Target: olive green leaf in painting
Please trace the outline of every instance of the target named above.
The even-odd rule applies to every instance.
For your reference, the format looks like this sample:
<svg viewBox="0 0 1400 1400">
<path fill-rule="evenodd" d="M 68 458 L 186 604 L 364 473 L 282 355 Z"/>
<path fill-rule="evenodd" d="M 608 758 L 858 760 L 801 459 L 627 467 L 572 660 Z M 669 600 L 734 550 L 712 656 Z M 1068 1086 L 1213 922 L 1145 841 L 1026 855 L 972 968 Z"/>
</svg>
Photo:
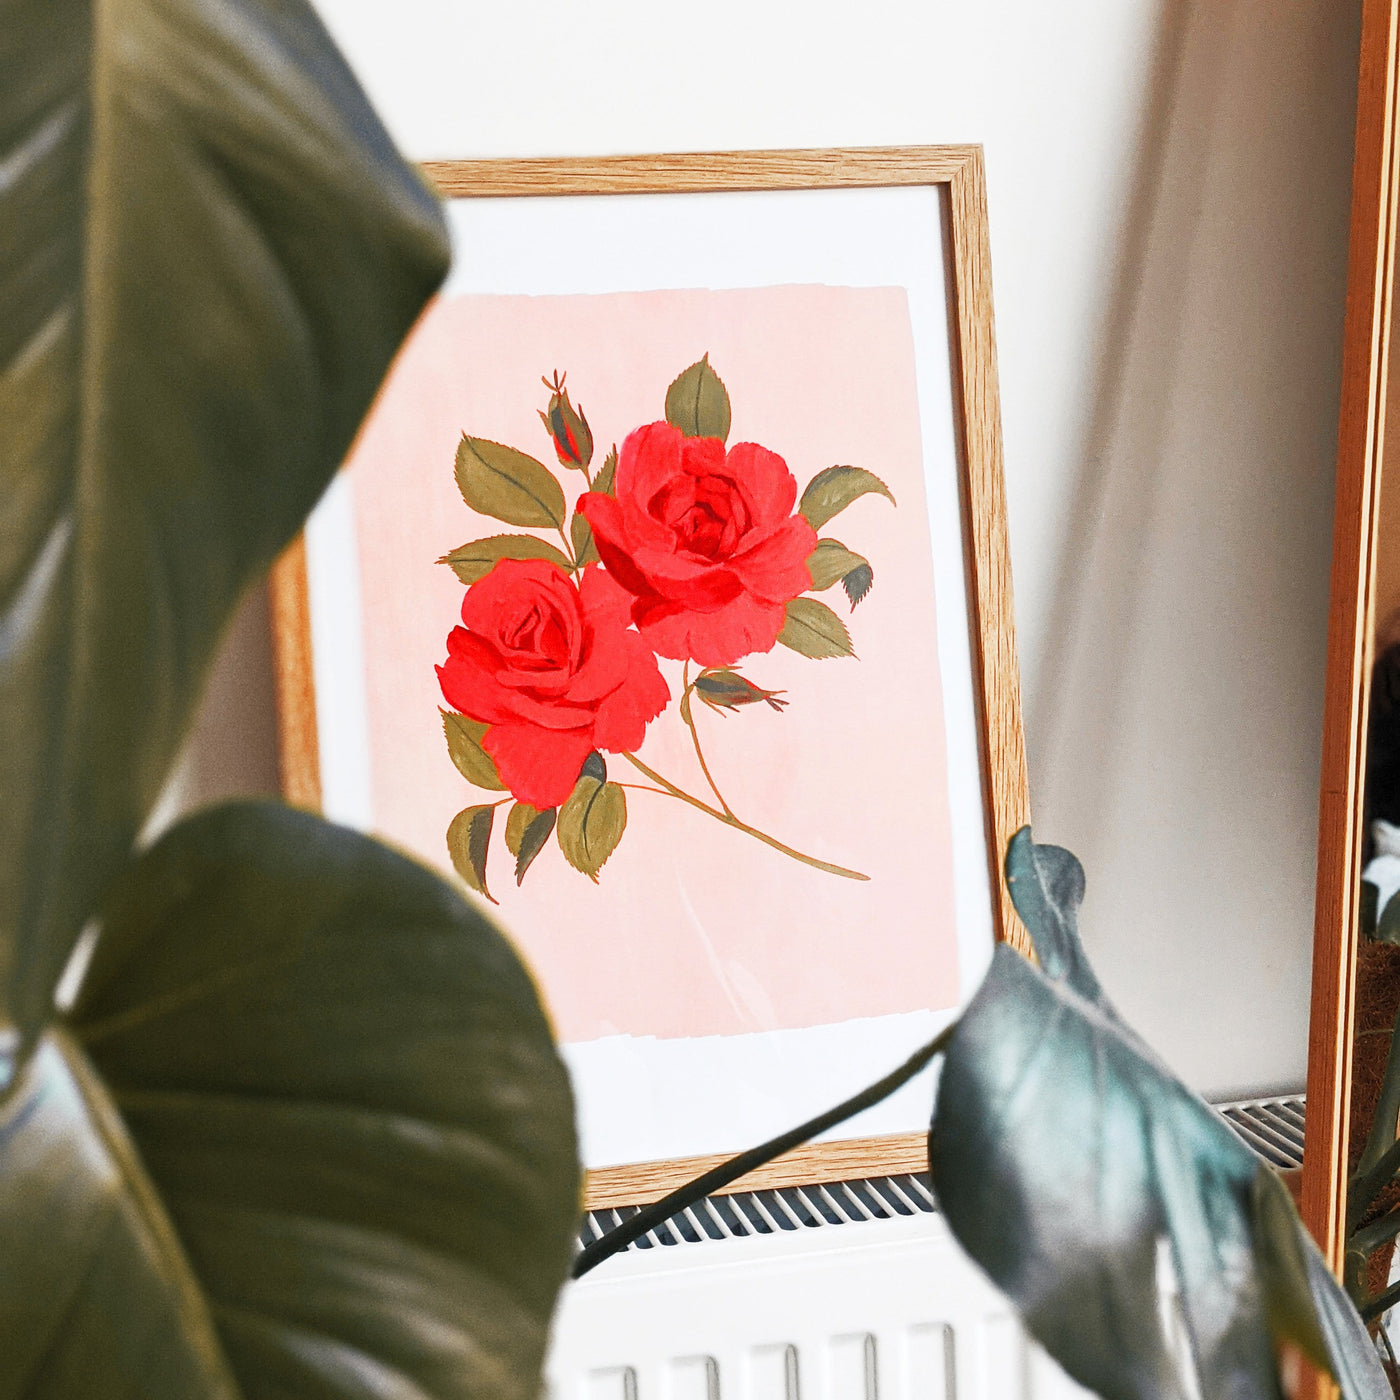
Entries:
<svg viewBox="0 0 1400 1400">
<path fill-rule="evenodd" d="M 484 804 L 465 809 L 457 814 L 449 825 L 446 838 L 449 855 L 454 869 L 467 885 L 493 903 L 498 903 L 490 893 L 486 881 L 486 868 L 496 804 Z"/>
<path fill-rule="evenodd" d="M 570 538 L 577 566 L 581 568 L 600 561 L 590 524 L 584 515 L 575 513 L 570 523 Z"/>
<path fill-rule="evenodd" d="M 822 591 L 841 581 L 852 609 L 868 594 L 873 583 L 873 571 L 867 559 L 848 549 L 838 541 L 824 538 L 819 540 L 816 548 L 806 561 L 813 580 L 813 591 Z"/>
<path fill-rule="evenodd" d="M 852 611 L 868 595 L 873 584 L 873 570 L 869 563 L 862 563 L 843 577 L 841 581 L 848 598 Z"/>
<path fill-rule="evenodd" d="M 1390 1392 L 1364 1328 L 1298 1220 L 1286 1191 L 1215 1112 L 1170 1074 L 1109 1004 L 1080 946 L 1075 917 L 1085 886 L 1079 861 L 1059 848 L 1035 845 L 1024 828 L 1009 845 L 1006 870 L 1012 896 L 1034 942 L 1039 968 L 1002 944 L 984 981 L 949 1040 L 930 1136 L 930 1167 L 941 1210 L 959 1242 L 1017 1306 L 1028 1329 L 1073 1378 L 1110 1400 L 1200 1395 L 1277 1397 L 1276 1342 L 1290 1339 L 1319 1364 L 1330 1364 L 1347 1400 L 1380 1400 Z M 1159 1279 L 1164 1253 L 1175 1279 L 1196 1377 L 1187 1385 L 1163 1326 Z"/>
<path fill-rule="evenodd" d="M 828 606 L 813 598 L 799 597 L 787 603 L 785 623 L 776 640 L 804 656 L 815 659 L 825 659 L 854 655 L 849 633 L 844 623 Z"/>
<path fill-rule="evenodd" d="M 594 480 L 590 489 L 601 494 L 612 495 L 614 491 L 615 476 L 618 458 L 616 445 L 614 445 L 605 459 L 603 466 Z"/>
<path fill-rule="evenodd" d="M 853 570 L 868 562 L 861 556 L 851 551 L 835 539 L 819 539 L 815 549 L 806 561 L 812 577 L 812 586 L 815 591 L 823 591 L 840 581 Z"/>
<path fill-rule="evenodd" d="M 559 810 L 557 828 L 558 843 L 569 864 L 596 881 L 599 871 L 617 846 L 625 830 L 627 819 L 626 795 L 622 787 L 607 780 L 601 757 L 595 754 L 586 762 L 572 793 Z"/>
<path fill-rule="evenodd" d="M 507 534 L 476 540 L 455 549 L 436 562 L 449 564 L 463 584 L 470 585 L 486 575 L 500 560 L 544 560 L 567 570 L 571 567 L 569 559 L 556 547 L 531 535 Z"/>
<path fill-rule="evenodd" d="M 730 400 L 722 380 L 710 365 L 707 353 L 702 359 L 689 367 L 669 386 L 665 400 L 665 420 L 689 437 L 706 437 L 727 440 L 731 422 Z"/>
<path fill-rule="evenodd" d="M 895 498 L 885 483 L 871 472 L 856 467 L 839 465 L 819 471 L 804 491 L 798 505 L 798 511 L 815 529 L 819 529 L 858 498 L 869 493 L 879 493 L 895 505 Z"/>
<path fill-rule="evenodd" d="M 449 1400 L 536 1400 L 551 1310 L 574 1251 L 579 1181 L 570 1089 L 531 979 L 493 924 L 429 871 L 360 835 L 272 804 L 239 804 L 199 815 L 171 831 L 120 878 L 102 914 L 102 931 L 68 1023 L 48 1032 L 0 1114 L 0 1257 L 15 1278 L 0 1313 L 5 1395 L 99 1400 L 267 1400 L 288 1396 L 359 1400 L 372 1393 Z"/>
<path fill-rule="evenodd" d="M 505 787 L 500 778 L 494 761 L 482 746 L 482 739 L 489 726 L 453 712 L 440 710 L 449 753 L 459 772 L 470 782 L 479 787 L 494 791 L 504 791 Z"/>
<path fill-rule="evenodd" d="M 456 453 L 455 474 L 459 489 L 467 505 L 479 513 L 519 527 L 563 528 L 566 511 L 563 490 L 555 475 L 538 460 L 519 450 L 483 439 L 463 436 Z"/>
<path fill-rule="evenodd" d="M 516 859 L 515 877 L 518 886 L 522 883 L 525 873 L 546 844 L 555 827 L 557 815 L 556 807 L 539 811 L 527 803 L 517 802 L 512 808 L 508 818 L 505 837 L 507 848 Z"/>
<path fill-rule="evenodd" d="M 5 245 L 0 312 L 0 789 L 0 1093 L 50 1014 L 55 987 L 81 930 L 145 824 L 187 730 L 211 660 L 234 605 L 289 541 L 340 463 L 392 357 L 449 264 L 442 212 L 418 174 L 399 157 L 307 0 L 135 0 L 101 7 L 90 0 L 11 0 L 0 33 L 0 222 Z"/>
</svg>

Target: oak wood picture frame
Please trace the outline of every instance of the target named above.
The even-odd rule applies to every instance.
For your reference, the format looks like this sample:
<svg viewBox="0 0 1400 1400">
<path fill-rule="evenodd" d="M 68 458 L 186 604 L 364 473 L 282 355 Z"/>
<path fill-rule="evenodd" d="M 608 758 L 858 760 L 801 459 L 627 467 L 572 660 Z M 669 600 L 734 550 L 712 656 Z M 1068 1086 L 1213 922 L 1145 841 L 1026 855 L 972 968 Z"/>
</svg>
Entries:
<svg viewBox="0 0 1400 1400">
<path fill-rule="evenodd" d="M 1364 0 L 1363 8 L 1341 388 L 1322 744 L 1317 873 L 1307 1084 L 1307 1123 L 1302 1185 L 1302 1216 L 1334 1271 L 1341 1273 L 1346 1234 L 1347 1185 L 1363 811 L 1365 752 L 1373 646 L 1376 543 L 1392 321 L 1394 316 L 1397 197 L 1400 192 L 1400 144 L 1397 140 L 1397 93 L 1400 89 L 1400 0 Z"/>
<path fill-rule="evenodd" d="M 583 158 L 427 162 L 422 170 L 445 198 L 475 198 L 692 193 L 909 186 L 936 186 L 943 199 L 951 248 L 929 248 L 930 258 L 946 257 L 950 270 L 955 410 L 977 719 L 995 936 L 1026 953 L 1030 942 L 1013 909 L 1001 865 L 1011 835 L 1030 820 L 1008 549 L 984 169 L 980 146 L 948 146 L 734 152 Z M 270 589 L 281 786 L 288 801 L 315 809 L 321 802 L 305 546 L 299 538 L 272 570 Z M 910 1133 L 804 1145 L 726 1188 L 735 1191 L 927 1169 L 926 1135 Z M 590 1208 L 652 1201 L 723 1158 L 707 1156 L 602 1168 L 588 1173 L 585 1204 Z"/>
</svg>

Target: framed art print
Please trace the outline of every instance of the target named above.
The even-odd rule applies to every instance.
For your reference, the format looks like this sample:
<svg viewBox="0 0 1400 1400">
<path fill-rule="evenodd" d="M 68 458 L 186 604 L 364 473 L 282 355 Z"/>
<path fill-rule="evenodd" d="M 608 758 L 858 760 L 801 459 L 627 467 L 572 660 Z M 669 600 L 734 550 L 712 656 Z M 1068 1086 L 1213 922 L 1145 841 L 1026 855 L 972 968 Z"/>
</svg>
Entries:
<svg viewBox="0 0 1400 1400">
<path fill-rule="evenodd" d="M 468 885 L 508 930 L 537 976 L 575 1082 L 590 1205 L 647 1201 L 707 1163 L 792 1126 L 876 1079 L 944 1026 L 979 982 L 997 938 L 1017 937 L 999 858 L 1027 811 L 1003 499 L 981 152 L 957 147 L 432 164 L 457 247 L 453 274 L 405 346 L 342 472 L 273 578 L 284 787 L 289 798 L 379 835 Z M 929 1092 L 917 1083 L 762 1173 L 768 1185 L 923 1168 Z"/>
</svg>

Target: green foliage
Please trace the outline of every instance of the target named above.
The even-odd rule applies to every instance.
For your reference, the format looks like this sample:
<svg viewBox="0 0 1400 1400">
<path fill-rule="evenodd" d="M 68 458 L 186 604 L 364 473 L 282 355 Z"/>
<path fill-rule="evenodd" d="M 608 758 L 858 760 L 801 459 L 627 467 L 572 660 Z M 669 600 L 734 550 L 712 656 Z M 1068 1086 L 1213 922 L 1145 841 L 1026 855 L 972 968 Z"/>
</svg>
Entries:
<svg viewBox="0 0 1400 1400">
<path fill-rule="evenodd" d="M 895 498 L 886 484 L 873 473 L 861 468 L 837 465 L 817 473 L 804 491 L 798 505 L 798 510 L 815 529 L 819 529 L 837 514 L 862 496 L 871 493 L 880 494 L 895 505 Z"/>
<path fill-rule="evenodd" d="M 442 215 L 414 172 L 397 156 L 308 4 L 228 0 L 141 0 L 100 10 L 89 0 L 15 0 L 0 27 L 0 164 L 6 274 L 0 285 L 0 637 L 0 787 L 0 1086 L 38 1033 L 79 930 L 128 852 L 167 775 L 230 609 L 295 532 L 343 456 L 390 359 L 447 265 Z"/>
<path fill-rule="evenodd" d="M 707 354 L 687 368 L 669 385 L 665 399 L 665 420 L 689 437 L 707 437 L 727 440 L 731 423 L 731 405 L 727 390 L 722 380 L 710 365 Z M 610 477 L 608 486 L 600 484 L 594 489 L 611 490 Z"/>
<path fill-rule="evenodd" d="M 786 621 L 776 641 L 801 655 L 814 659 L 828 659 L 854 655 L 849 631 L 837 614 L 819 600 L 804 596 L 793 599 L 786 606 Z"/>
<path fill-rule="evenodd" d="M 1175 1275 L 1202 1395 L 1276 1396 L 1275 1343 L 1287 1337 L 1336 1375 L 1348 1400 L 1388 1398 L 1390 1390 L 1364 1328 L 1301 1226 L 1286 1192 L 1214 1111 L 1173 1078 L 1109 1004 L 1079 944 L 1075 916 L 1084 888 L 1082 868 L 1068 851 L 1032 844 L 1028 828 L 1014 837 L 1006 862 L 1013 899 L 1034 940 L 1039 968 L 1001 945 L 988 976 L 959 1022 L 948 1047 L 930 1138 L 930 1163 L 940 1204 L 959 1242 L 1018 1306 L 1029 1329 L 1071 1376 L 1111 1400 L 1135 1400 L 1183 1393 L 1177 1367 L 1158 1319 L 1158 1254 L 1166 1249 Z"/>
<path fill-rule="evenodd" d="M 478 513 L 521 527 L 563 528 L 566 512 L 563 490 L 553 473 L 534 457 L 517 449 L 483 439 L 463 436 L 456 452 L 456 479 L 465 503 Z"/>
<path fill-rule="evenodd" d="M 383 1394 L 535 1400 L 549 1316 L 572 1249 L 579 1181 L 568 1084 L 530 979 L 492 925 L 435 876 L 364 838 L 276 806 L 242 805 L 190 819 L 137 859 L 131 848 L 169 772 L 231 609 L 292 536 L 342 458 L 398 345 L 446 271 L 442 214 L 417 174 L 398 157 L 305 0 L 135 0 L 99 9 L 88 0 L 15 0 L 0 31 L 0 222 L 7 239 L 0 305 L 0 792 L 0 1393 L 44 1400 L 211 1400 Z M 55 989 L 85 923 L 97 940 L 71 1014 L 55 1012 Z"/>
<path fill-rule="evenodd" d="M 476 540 L 455 549 L 438 561 L 450 565 L 460 580 L 469 585 L 483 577 L 502 559 L 525 560 L 538 559 L 550 562 L 565 570 L 571 569 L 571 562 L 558 548 L 534 536 L 508 534 Z M 576 524 L 582 517 L 575 517 Z"/>
</svg>

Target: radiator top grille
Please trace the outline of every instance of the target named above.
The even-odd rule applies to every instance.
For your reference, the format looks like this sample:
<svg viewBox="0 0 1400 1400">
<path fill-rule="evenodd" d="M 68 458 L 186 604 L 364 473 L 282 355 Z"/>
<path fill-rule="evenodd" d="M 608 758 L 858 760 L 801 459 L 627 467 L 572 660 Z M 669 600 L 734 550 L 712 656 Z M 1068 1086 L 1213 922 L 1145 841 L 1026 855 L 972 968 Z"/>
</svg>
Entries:
<svg viewBox="0 0 1400 1400">
<path fill-rule="evenodd" d="M 937 1205 L 927 1172 L 878 1177 L 711 1196 L 677 1213 L 627 1246 L 627 1250 L 644 1250 L 936 1213 Z M 1221 1114 L 1255 1155 L 1278 1171 L 1301 1167 L 1304 1131 L 1304 1099 L 1301 1095 L 1240 1101 L 1216 1106 Z M 587 1211 L 580 1230 L 580 1247 L 586 1246 L 637 1213 L 639 1205 Z"/>
</svg>

